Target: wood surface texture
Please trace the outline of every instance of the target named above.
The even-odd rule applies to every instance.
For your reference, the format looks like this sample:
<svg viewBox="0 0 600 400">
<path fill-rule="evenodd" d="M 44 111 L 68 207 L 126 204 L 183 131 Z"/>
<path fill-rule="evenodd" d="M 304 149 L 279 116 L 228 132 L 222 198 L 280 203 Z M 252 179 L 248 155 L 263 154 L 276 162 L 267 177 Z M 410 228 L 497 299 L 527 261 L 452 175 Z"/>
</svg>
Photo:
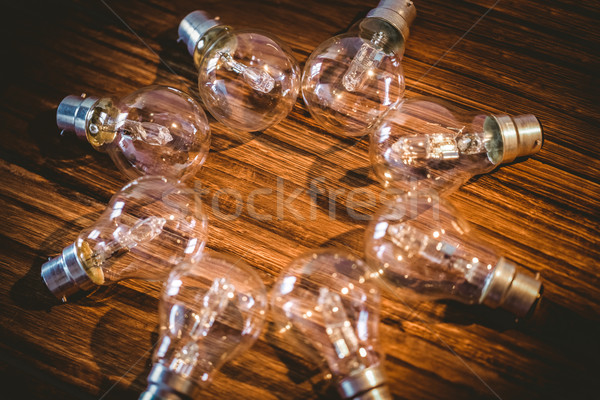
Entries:
<svg viewBox="0 0 600 400">
<path fill-rule="evenodd" d="M 516 321 L 503 312 L 449 302 L 404 303 L 387 297 L 382 304 L 381 334 L 387 355 L 385 365 L 395 399 L 455 399 L 598 398 L 600 364 L 599 179 L 599 132 L 600 2 L 572 0 L 416 0 L 418 15 L 412 27 L 403 63 L 409 96 L 423 93 L 486 112 L 533 113 L 543 122 L 545 138 L 541 153 L 474 179 L 450 197 L 484 239 L 532 274 L 540 273 L 545 285 L 545 312 L 530 321 Z M 378 1 L 249 0 L 163 1 L 25 1 L 2 2 L 2 72 L 0 76 L 0 233 L 2 251 L 0 277 L 0 397 L 20 399 L 135 399 L 145 387 L 153 346 L 158 337 L 157 314 L 159 283 L 126 281 L 61 306 L 40 281 L 40 267 L 48 256 L 56 255 L 99 216 L 111 196 L 127 182 L 108 157 L 70 135 L 60 136 L 55 123 L 55 109 L 67 94 L 124 95 L 149 84 L 171 85 L 196 94 L 196 71 L 184 45 L 177 42 L 177 24 L 190 10 L 204 9 L 232 26 L 258 28 L 274 33 L 288 43 L 302 66 L 316 45 L 342 31 L 376 5 Z M 195 179 L 211 192 L 234 187 L 245 200 L 252 190 L 269 187 L 273 194 L 255 197 L 256 213 L 273 216 L 270 220 L 256 219 L 244 206 L 238 218 L 223 218 L 211 213 L 208 248 L 243 257 L 258 272 L 268 289 L 289 260 L 314 247 L 341 246 L 362 254 L 363 232 L 381 189 L 370 170 L 367 141 L 337 137 L 321 129 L 311 117 L 300 98 L 289 116 L 276 126 L 255 134 L 232 133 L 211 119 L 213 139 L 208 160 Z M 252 349 L 220 369 L 202 399 L 300 399 L 337 398 L 334 389 L 318 390 L 318 369 L 308 364 L 296 350 L 274 339 L 270 324 Z M 220 211 L 233 215 L 239 203 L 233 196 L 220 196 Z M 363 205 L 348 211 L 346 193 L 356 189 Z M 315 205 L 307 192 L 313 179 L 320 179 L 321 192 Z M 285 198 L 298 194 L 289 207 L 277 210 L 277 188 Z"/>
</svg>

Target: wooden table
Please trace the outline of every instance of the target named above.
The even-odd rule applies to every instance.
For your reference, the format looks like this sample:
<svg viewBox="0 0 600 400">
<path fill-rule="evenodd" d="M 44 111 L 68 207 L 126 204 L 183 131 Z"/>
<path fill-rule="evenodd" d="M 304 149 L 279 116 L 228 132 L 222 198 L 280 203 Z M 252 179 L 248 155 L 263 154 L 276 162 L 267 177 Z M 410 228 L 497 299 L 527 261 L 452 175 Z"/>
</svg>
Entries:
<svg viewBox="0 0 600 400">
<path fill-rule="evenodd" d="M 403 60 L 409 94 L 422 93 L 488 112 L 535 113 L 545 125 L 545 142 L 541 153 L 473 180 L 451 197 L 482 237 L 528 271 L 542 274 L 550 312 L 542 319 L 518 323 L 502 312 L 448 302 L 414 303 L 412 311 L 393 299 L 383 301 L 381 335 L 388 355 L 385 362 L 394 396 L 407 399 L 536 398 L 597 398 L 599 363 L 600 275 L 598 268 L 599 147 L 598 68 L 600 64 L 600 7 L 594 1 L 434 0 L 416 2 L 418 13 Z M 189 12 L 200 7 L 233 26 L 261 28 L 273 32 L 289 44 L 302 64 L 314 48 L 375 6 L 377 1 L 120 1 L 11 2 L 3 6 L 3 72 L 1 76 L 0 172 L 2 256 L 0 299 L 0 388 L 3 398 L 120 399 L 135 399 L 145 387 L 157 334 L 158 283 L 127 281 L 71 303 L 59 306 L 39 280 L 41 264 L 74 240 L 79 231 L 97 219 L 111 195 L 126 183 L 107 156 L 68 135 L 60 137 L 54 119 L 56 106 L 66 94 L 123 95 L 146 85 L 163 84 L 195 91 L 196 73 L 184 46 L 176 42 L 178 21 Z M 285 197 L 301 192 L 280 219 L 275 196 L 258 196 L 255 209 L 274 217 L 269 221 L 256 220 L 244 206 L 239 217 L 228 220 L 211 215 L 208 248 L 241 256 L 256 269 L 269 289 L 282 268 L 294 257 L 317 246 L 338 245 L 360 253 L 366 220 L 355 219 L 346 207 L 347 197 L 335 193 L 360 188 L 365 198 L 381 191 L 369 167 L 368 142 L 336 137 L 317 127 L 303 102 L 299 99 L 290 115 L 278 125 L 260 134 L 234 135 L 215 122 L 210 157 L 197 177 L 213 194 L 220 188 L 236 188 L 244 198 L 255 188 L 280 189 Z M 335 390 L 317 394 L 312 385 L 318 370 L 304 363 L 299 354 L 271 339 L 269 327 L 251 351 L 224 366 L 205 395 L 207 399 L 277 399 L 335 398 Z M 306 189 L 314 178 L 321 178 L 324 194 L 314 206 Z M 234 197 L 221 196 L 221 212 L 233 214 L 238 203 Z M 377 205 L 372 202 L 355 211 L 371 215 Z"/>
</svg>

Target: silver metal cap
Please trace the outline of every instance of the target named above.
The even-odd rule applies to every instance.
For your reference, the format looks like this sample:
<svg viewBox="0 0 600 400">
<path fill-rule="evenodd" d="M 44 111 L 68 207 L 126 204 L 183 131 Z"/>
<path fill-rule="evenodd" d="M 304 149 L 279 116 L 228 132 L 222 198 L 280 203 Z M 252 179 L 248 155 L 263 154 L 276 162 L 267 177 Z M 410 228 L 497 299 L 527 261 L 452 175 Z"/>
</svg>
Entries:
<svg viewBox="0 0 600 400">
<path fill-rule="evenodd" d="M 41 268 L 41 275 L 44 282 L 48 288 L 55 296 L 65 302 L 67 297 L 80 291 L 88 290 L 96 286 L 92 281 L 84 269 L 78 256 L 75 244 L 65 247 L 60 255 L 43 264 Z"/>
<path fill-rule="evenodd" d="M 189 54 L 193 56 L 197 44 L 205 33 L 207 31 L 211 28 L 220 24 L 218 21 L 218 17 L 212 20 L 208 14 L 203 11 L 196 10 L 187 15 L 180 23 L 178 28 L 179 40 L 184 42 L 188 49 Z"/>
<path fill-rule="evenodd" d="M 345 378 L 338 383 L 338 390 L 341 396 L 346 399 L 367 400 L 393 400 L 386 383 L 386 378 L 383 370 L 381 366 L 375 365 Z"/>
<path fill-rule="evenodd" d="M 387 385 L 383 385 L 385 386 L 380 386 L 372 389 L 353 398 L 353 400 L 392 400 L 393 398 L 391 394 Z"/>
<path fill-rule="evenodd" d="M 494 308 L 501 307 L 520 317 L 526 316 L 530 311 L 532 307 L 540 296 L 542 286 L 542 282 L 536 278 L 517 272 L 516 266 L 503 258 L 500 259 L 484 289 L 479 302 Z"/>
<path fill-rule="evenodd" d="M 503 115 L 492 115 L 492 117 L 498 124 L 503 141 L 503 154 L 501 163 L 507 163 L 511 162 L 517 158 L 534 154 L 540 151 L 543 141 L 543 132 L 542 127 L 539 121 L 534 115 L 528 114 L 515 116 Z"/>
<path fill-rule="evenodd" d="M 145 391 L 141 393 L 139 400 L 192 400 L 193 394 L 197 388 L 194 382 L 181 376 L 166 368 L 161 364 L 155 363 L 148 377 L 148 385 Z"/>
<path fill-rule="evenodd" d="M 416 8 L 411 0 L 381 0 L 376 8 L 372 9 L 367 15 L 367 18 L 377 18 L 385 20 L 397 29 L 400 33 L 405 42 L 408 39 L 410 26 L 416 17 Z"/>
<path fill-rule="evenodd" d="M 80 96 L 70 95 L 64 98 L 58 106 L 56 119 L 58 127 L 62 130 L 70 132 L 75 132 L 80 139 L 87 139 L 86 132 L 86 125 L 88 112 L 97 102 L 99 98 L 92 96 L 87 97 L 84 93 Z"/>
</svg>

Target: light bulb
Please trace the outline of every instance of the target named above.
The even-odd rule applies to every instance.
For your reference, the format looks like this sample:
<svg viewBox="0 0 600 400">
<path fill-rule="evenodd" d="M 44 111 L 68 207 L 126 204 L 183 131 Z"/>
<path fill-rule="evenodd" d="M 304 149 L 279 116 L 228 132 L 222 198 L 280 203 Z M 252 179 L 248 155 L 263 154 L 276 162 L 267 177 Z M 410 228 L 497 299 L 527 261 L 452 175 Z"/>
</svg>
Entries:
<svg viewBox="0 0 600 400">
<path fill-rule="evenodd" d="M 404 298 L 407 288 L 424 297 L 436 299 L 453 299 L 469 304 L 484 304 L 493 308 L 502 307 L 518 316 L 525 316 L 533 309 L 540 295 L 542 285 L 540 281 L 519 271 L 516 265 L 498 254 L 486 243 L 482 243 L 472 232 L 468 224 L 460 218 L 457 212 L 445 199 L 422 195 L 402 195 L 383 205 L 375 214 L 367 229 L 365 243 L 365 254 L 368 262 L 384 282 L 385 286 Z"/>
<path fill-rule="evenodd" d="M 366 264 L 361 260 L 341 250 L 327 249 L 308 253 L 297 258 L 282 272 L 271 292 L 272 310 L 283 330 L 297 329 L 325 360 L 336 381 L 339 392 L 343 398 L 362 399 L 391 399 L 382 365 L 383 356 L 379 349 L 378 332 L 380 297 L 379 289 L 369 278 L 369 272 Z"/>
<path fill-rule="evenodd" d="M 541 149 L 543 136 L 541 126 L 535 115 L 526 115 L 510 116 L 501 114 L 491 115 L 472 113 L 445 104 L 439 100 L 425 97 L 418 97 L 404 100 L 383 117 L 371 136 L 371 161 L 377 178 L 387 187 L 395 187 L 408 191 L 422 190 L 426 189 L 446 193 L 460 186 L 473 176 L 489 172 L 501 164 L 512 162 L 515 158 L 535 154 Z"/>
<path fill-rule="evenodd" d="M 331 132 L 348 136 L 361 136 L 367 133 L 386 110 L 402 98 L 405 84 L 401 61 L 410 26 L 416 15 L 416 10 L 411 0 L 382 0 L 377 7 L 369 12 L 366 18 L 358 22 L 346 33 L 329 39 L 315 49 L 305 64 L 302 81 L 302 94 L 309 111 L 322 127 Z"/>
<path fill-rule="evenodd" d="M 75 132 L 77 136 L 88 141 L 97 150 L 107 152 L 120 170 L 130 179 L 143 175 L 158 175 L 183 179 L 193 177 L 206 158 L 210 143 L 210 130 L 205 113 L 196 101 L 187 94 L 174 88 L 161 86 L 151 86 L 136 91 L 120 99 L 77 96 L 68 96 L 59 104 L 57 112 L 57 124 L 62 130 Z"/>
<path fill-rule="evenodd" d="M 199 73 L 198 80 L 199 93 L 206 107 L 212 115 L 226 126 L 243 131 L 258 131 L 266 129 L 276 124 L 289 114 L 296 100 L 300 85 L 300 74 L 298 65 L 289 48 L 277 39 L 264 32 L 249 30 L 234 30 L 229 26 L 220 24 L 218 18 L 212 19 L 203 11 L 195 11 L 184 17 L 179 26 L 180 40 L 184 41 Z"/>
<path fill-rule="evenodd" d="M 51 292 L 64 301 L 69 296 L 81 290 L 88 290 L 100 285 L 108 285 L 126 278 L 141 278 L 153 280 L 165 280 L 173 267 L 184 261 L 193 261 L 201 256 L 207 237 L 207 218 L 200 203 L 192 191 L 181 183 L 155 176 L 146 176 L 130 182 L 112 197 L 107 208 L 95 223 L 81 232 L 73 244 L 66 247 L 60 255 L 44 264 L 41 271 L 42 278 Z"/>
<path fill-rule="evenodd" d="M 161 336 L 153 357 L 153 367 L 148 377 L 148 387 L 139 398 L 145 400 L 185 400 L 197 398 L 198 392 L 209 384 L 215 371 L 224 363 L 249 348 L 260 334 L 265 318 L 267 306 L 267 296 L 262 282 L 254 270 L 241 260 L 217 254 L 206 253 L 194 264 L 182 264 L 173 270 L 163 288 L 159 309 Z"/>
</svg>

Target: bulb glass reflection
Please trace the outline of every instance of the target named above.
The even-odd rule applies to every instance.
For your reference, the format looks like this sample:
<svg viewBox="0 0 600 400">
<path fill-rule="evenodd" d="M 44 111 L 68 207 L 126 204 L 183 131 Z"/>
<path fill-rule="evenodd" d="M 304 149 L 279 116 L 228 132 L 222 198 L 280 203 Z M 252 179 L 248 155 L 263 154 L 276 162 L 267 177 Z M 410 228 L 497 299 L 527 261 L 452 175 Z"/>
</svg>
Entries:
<svg viewBox="0 0 600 400">
<path fill-rule="evenodd" d="M 332 249 L 311 252 L 297 258 L 282 272 L 271 292 L 271 299 L 275 318 L 284 331 L 290 329 L 296 329 L 324 360 L 335 378 L 341 395 L 345 398 L 354 398 L 368 392 L 375 398 L 390 398 L 381 364 L 383 356 L 379 349 L 378 332 L 380 292 L 376 285 L 370 281 L 367 266 L 363 261 L 343 251 Z"/>
<path fill-rule="evenodd" d="M 157 280 L 165 280 L 173 267 L 184 261 L 192 261 L 200 257 L 206 242 L 207 232 L 207 218 L 192 191 L 187 187 L 163 177 L 148 176 L 139 178 L 129 183 L 112 197 L 106 210 L 94 224 L 81 232 L 73 244 L 65 248 L 62 254 L 42 266 L 42 277 L 49 288 L 57 297 L 63 298 L 82 289 L 86 290 L 98 285 L 108 285 L 123 279 L 138 278 Z"/>
<path fill-rule="evenodd" d="M 367 134 L 384 112 L 402 98 L 405 84 L 401 61 L 404 50 L 404 42 L 408 35 L 408 27 L 415 16 L 415 9 L 411 2 L 383 0 L 367 17 L 356 24 L 346 33 L 327 40 L 315 49 L 305 64 L 302 81 L 302 92 L 304 100 L 311 114 L 326 130 L 340 135 L 353 136 L 361 136 Z"/>
<path fill-rule="evenodd" d="M 498 254 L 491 246 L 479 240 L 469 226 L 446 200 L 425 196 L 416 195 L 412 196 L 403 195 L 382 206 L 375 215 L 366 232 L 365 249 L 367 260 L 382 280 L 400 296 L 406 297 L 406 288 L 428 299 L 453 299 L 469 304 L 481 303 L 493 307 L 502 307 L 520 316 L 526 315 L 533 307 L 540 295 L 541 283 L 538 279 L 517 271 L 517 266 Z"/>
<path fill-rule="evenodd" d="M 296 100 L 300 86 L 300 74 L 298 65 L 287 45 L 265 32 L 250 30 L 234 30 L 231 26 L 222 25 L 202 11 L 194 11 L 182 20 L 179 29 L 180 38 L 185 42 L 199 72 L 198 85 L 200 95 L 206 107 L 214 117 L 228 127 L 243 131 L 258 131 L 266 129 L 278 123 L 290 112 Z"/>
<path fill-rule="evenodd" d="M 542 130 L 539 121 L 532 115 L 521 115 L 512 117 L 507 115 L 489 115 L 463 110 L 433 98 L 417 97 L 404 100 L 384 116 L 372 134 L 370 150 L 372 164 L 377 178 L 387 187 L 396 187 L 408 191 L 430 189 L 442 194 L 454 190 L 475 175 L 489 172 L 501 164 L 511 162 L 517 157 L 538 153 L 542 144 Z"/>
<path fill-rule="evenodd" d="M 159 308 L 161 332 L 161 338 L 153 357 L 154 365 L 148 378 L 149 386 L 139 399 L 186 399 L 197 398 L 198 393 L 210 383 L 214 372 L 226 362 L 248 349 L 255 341 L 263 327 L 267 305 L 267 296 L 261 280 L 253 270 L 240 259 L 217 254 L 205 253 L 200 260 L 192 264 L 182 264 L 172 271 L 164 287 Z"/>
<path fill-rule="evenodd" d="M 78 136 L 85 139 L 97 150 L 107 152 L 119 169 L 128 177 L 133 179 L 141 175 L 158 175 L 183 179 L 193 177 L 205 160 L 208 153 L 210 142 L 210 130 L 205 113 L 196 101 L 184 92 L 170 87 L 150 86 L 134 92 L 120 99 L 109 97 L 102 98 L 69 96 L 62 101 L 57 110 L 57 123 L 61 129 L 76 132 Z"/>
</svg>

